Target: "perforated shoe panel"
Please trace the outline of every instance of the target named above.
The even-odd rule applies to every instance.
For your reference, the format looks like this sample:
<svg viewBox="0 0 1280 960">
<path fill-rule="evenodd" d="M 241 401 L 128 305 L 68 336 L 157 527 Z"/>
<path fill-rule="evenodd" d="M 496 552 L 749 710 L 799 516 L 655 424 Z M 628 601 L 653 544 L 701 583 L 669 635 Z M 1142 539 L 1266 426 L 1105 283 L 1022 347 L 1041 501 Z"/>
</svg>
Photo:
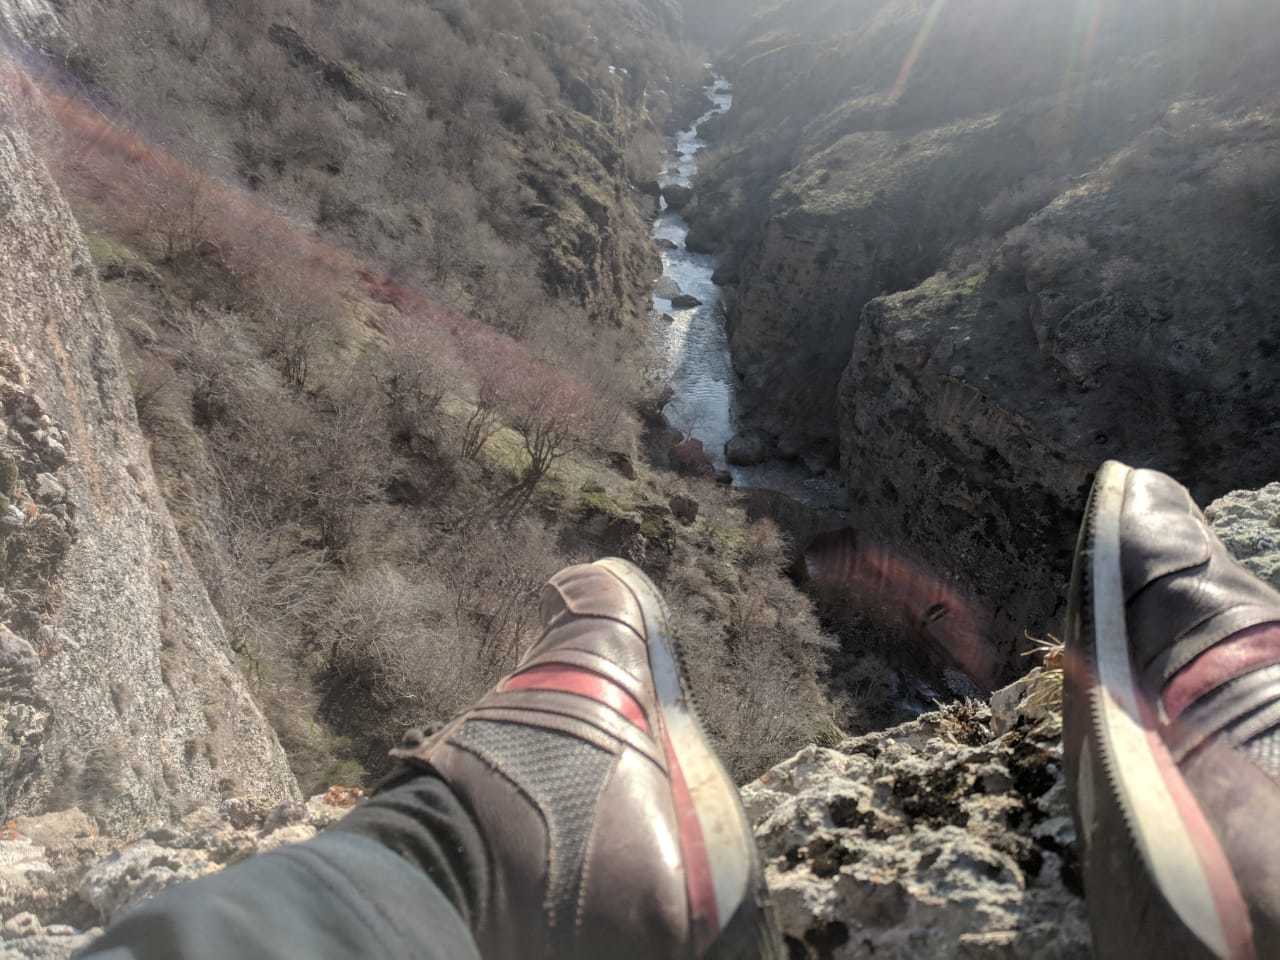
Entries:
<svg viewBox="0 0 1280 960">
<path fill-rule="evenodd" d="M 507 723 L 469 719 L 451 739 L 454 746 L 475 754 L 514 783 L 537 807 L 547 826 L 550 845 L 546 909 L 553 934 L 570 933 L 575 922 L 583 863 L 599 797 L 615 759 L 614 755 L 579 739 L 548 730 Z"/>
<path fill-rule="evenodd" d="M 1263 734 L 1253 738 L 1243 745 L 1243 749 L 1246 755 L 1274 780 L 1280 783 L 1280 727 L 1275 727 Z"/>
</svg>

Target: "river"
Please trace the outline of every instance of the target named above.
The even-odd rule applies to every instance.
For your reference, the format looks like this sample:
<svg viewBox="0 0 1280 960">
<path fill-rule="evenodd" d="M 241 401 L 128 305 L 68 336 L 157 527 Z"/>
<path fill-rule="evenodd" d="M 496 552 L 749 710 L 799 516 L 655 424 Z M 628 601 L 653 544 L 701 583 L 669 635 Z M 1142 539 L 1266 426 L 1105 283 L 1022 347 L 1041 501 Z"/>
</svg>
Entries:
<svg viewBox="0 0 1280 960">
<path fill-rule="evenodd" d="M 844 508 L 844 485 L 832 473 L 816 477 L 803 464 L 778 460 L 751 467 L 729 466 L 725 459 L 725 446 L 737 431 L 735 404 L 736 377 L 732 367 L 719 287 L 711 280 L 717 265 L 715 256 L 693 253 L 685 248 L 689 228 L 684 218 L 663 203 L 652 232 L 662 257 L 665 277 L 675 282 L 681 291 L 703 301 L 699 307 L 675 310 L 667 299 L 654 296 L 652 320 L 653 334 L 673 396 L 664 411 L 668 423 L 685 434 L 700 439 L 718 469 L 728 469 L 737 487 L 776 489 L 810 506 Z M 714 107 L 670 141 L 661 186 L 692 186 L 698 170 L 698 156 L 708 145 L 698 134 L 703 122 L 731 109 L 734 95 L 728 82 L 718 77 L 706 89 Z"/>
</svg>

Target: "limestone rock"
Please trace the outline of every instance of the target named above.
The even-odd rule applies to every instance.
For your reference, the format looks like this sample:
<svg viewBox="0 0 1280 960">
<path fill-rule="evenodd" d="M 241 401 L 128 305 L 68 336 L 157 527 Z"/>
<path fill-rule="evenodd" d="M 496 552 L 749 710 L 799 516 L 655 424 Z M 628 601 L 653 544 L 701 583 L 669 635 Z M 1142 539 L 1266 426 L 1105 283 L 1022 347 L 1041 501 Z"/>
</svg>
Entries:
<svg viewBox="0 0 1280 960">
<path fill-rule="evenodd" d="M 104 924 L 108 923 L 123 910 L 178 883 L 198 878 L 217 871 L 219 867 L 203 851 L 165 849 L 152 840 L 145 840 L 128 847 L 94 866 L 81 880 L 79 891 L 81 897 L 98 911 Z"/>
<path fill-rule="evenodd" d="M 53 5 L 46 0 L 0 0 L 0 36 L 6 33 L 18 40 L 39 47 L 61 39 L 65 35 Z"/>
<path fill-rule="evenodd" d="M 11 670 L 21 674 L 33 673 L 40 665 L 39 657 L 35 649 L 29 642 L 15 634 L 5 626 L 0 625 L 0 670 Z"/>
<path fill-rule="evenodd" d="M 677 282 L 669 276 L 663 275 L 654 283 L 654 293 L 657 298 L 670 301 L 681 295 L 681 290 Z"/>
<path fill-rule="evenodd" d="M 94 821 L 80 810 L 73 808 L 36 817 L 19 817 L 12 821 L 12 830 L 46 847 L 62 847 L 80 840 L 98 837 L 98 830 Z"/>
<path fill-rule="evenodd" d="M 17 939 L 5 944 L 5 956 L 18 960 L 70 960 L 102 934 L 101 929 L 93 929 L 83 933 L 69 928 L 52 932 L 53 928 L 48 928 L 43 933 L 27 938 Z"/>
<path fill-rule="evenodd" d="M 811 746 L 742 790 L 766 863 L 767 877 L 791 957 L 926 960 L 996 957 L 1024 960 L 1087 960 L 1091 955 L 1088 927 L 1071 847 L 1074 840 L 1063 781 L 1060 717 L 1048 715 L 1036 723 L 1024 720 L 999 737 L 991 730 L 991 711 L 974 702 L 955 704 L 891 730 L 846 741 L 834 750 Z"/>
<path fill-rule="evenodd" d="M 1217 534 L 1237 558 L 1256 575 L 1280 590 L 1280 483 L 1273 483 L 1257 491 L 1235 491 L 1212 503 L 1205 511 Z"/>
<path fill-rule="evenodd" d="M 36 488 L 35 493 L 36 498 L 42 502 L 53 503 L 64 500 L 66 496 L 66 489 L 50 473 L 41 473 L 36 476 L 35 481 Z M 65 455 L 62 460 L 65 462 Z"/>
<path fill-rule="evenodd" d="M 674 184 L 663 187 L 662 195 L 669 209 L 679 212 L 685 209 L 693 199 L 693 190 L 687 186 Z"/>
<path fill-rule="evenodd" d="M 250 785 L 275 801 L 298 796 L 285 756 L 232 660 L 219 619 L 182 545 L 149 466 L 149 452 L 134 415 L 132 392 L 81 232 L 20 126 L 9 123 L 0 141 L 0 297 L 0 401 L 12 444 L 24 459 L 19 472 L 37 485 L 33 502 L 22 501 L 26 522 L 8 537 L 29 537 L 50 558 L 45 568 L 7 566 L 0 575 L 8 605 L 2 620 L 25 636 L 48 632 L 32 688 L 15 700 L 0 692 L 0 821 L 74 805 L 111 833 L 136 836 L 171 817 L 174 807 L 200 800 L 215 802 L 237 787 Z M 36 97 L 19 107 L 0 84 L 0 116 L 21 117 L 40 107 Z M 187 742 L 208 744 L 194 760 L 185 755 Z M 57 513 L 46 505 L 54 496 L 69 506 Z M 55 591 L 60 601 L 43 609 L 38 605 Z M 7 589 L 14 577 L 23 578 L 22 591 Z"/>
</svg>

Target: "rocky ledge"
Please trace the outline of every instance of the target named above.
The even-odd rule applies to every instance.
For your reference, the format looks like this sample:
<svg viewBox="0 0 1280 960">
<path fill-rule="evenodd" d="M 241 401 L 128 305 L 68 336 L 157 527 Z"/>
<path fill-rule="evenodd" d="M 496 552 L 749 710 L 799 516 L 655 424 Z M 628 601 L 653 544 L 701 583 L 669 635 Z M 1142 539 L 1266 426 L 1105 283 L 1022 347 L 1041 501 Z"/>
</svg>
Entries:
<svg viewBox="0 0 1280 960">
<path fill-rule="evenodd" d="M 197 808 L 179 820 L 122 847 L 119 841 L 100 836 L 93 819 L 78 809 L 9 821 L 0 835 L 0 957 L 64 960 L 86 945 L 119 914 L 171 886 L 208 875 L 249 857 L 308 839 L 343 817 L 361 799 L 361 791 L 337 787 L 304 803 L 238 798 Z"/>
<path fill-rule="evenodd" d="M 952 703 L 895 729 L 847 740 L 832 750 L 811 746 L 744 789 L 743 794 L 767 867 L 767 877 L 792 958 L 904 960 L 1066 960 L 1091 956 L 1061 752 L 1061 665 L 1051 653 L 1045 665 L 983 702 Z M 1259 490 L 1230 493 L 1205 509 L 1215 531 L 1248 569 L 1280 588 L 1280 482 Z"/>
<path fill-rule="evenodd" d="M 1038 670 L 984 704 L 974 701 L 955 703 L 894 729 L 846 741 L 834 749 L 810 747 L 744 789 L 744 799 L 754 823 L 778 914 L 792 958 L 920 960 L 927 958 L 1033 958 L 1037 960 L 1084 960 L 1090 956 L 1089 936 L 1074 850 L 1075 836 L 1067 803 L 1061 751 L 1060 673 Z"/>
</svg>

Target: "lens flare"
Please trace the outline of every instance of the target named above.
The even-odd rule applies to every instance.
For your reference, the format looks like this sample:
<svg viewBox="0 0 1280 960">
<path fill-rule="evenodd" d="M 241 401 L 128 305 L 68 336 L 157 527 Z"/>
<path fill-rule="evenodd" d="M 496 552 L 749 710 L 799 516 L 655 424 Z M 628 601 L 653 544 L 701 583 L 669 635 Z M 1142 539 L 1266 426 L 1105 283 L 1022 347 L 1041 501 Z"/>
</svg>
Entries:
<svg viewBox="0 0 1280 960">
<path fill-rule="evenodd" d="M 902 95 L 912 72 L 931 36 L 947 0 L 934 0 L 903 62 L 890 93 L 891 99 L 896 100 Z"/>
<path fill-rule="evenodd" d="M 805 553 L 805 566 L 810 582 L 820 588 L 837 592 L 867 614 L 904 628 L 925 646 L 927 653 L 937 655 L 941 667 L 959 667 L 978 687 L 990 691 L 996 679 L 994 658 L 989 643 L 991 617 L 961 590 L 884 545 L 873 542 L 853 530 L 845 529 L 817 536 Z"/>
</svg>

